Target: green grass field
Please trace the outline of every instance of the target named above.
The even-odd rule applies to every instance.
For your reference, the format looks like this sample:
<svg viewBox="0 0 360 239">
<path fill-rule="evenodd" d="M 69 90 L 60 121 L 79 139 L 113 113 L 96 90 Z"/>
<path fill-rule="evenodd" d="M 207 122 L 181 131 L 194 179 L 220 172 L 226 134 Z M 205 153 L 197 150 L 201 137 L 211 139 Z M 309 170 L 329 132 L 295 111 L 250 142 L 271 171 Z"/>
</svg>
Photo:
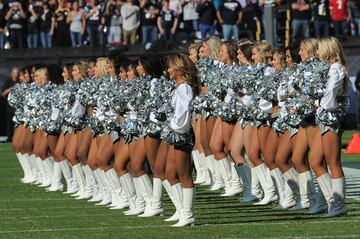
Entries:
<svg viewBox="0 0 360 239">
<path fill-rule="evenodd" d="M 320 215 L 307 215 L 304 210 L 298 212 L 273 210 L 271 206 L 254 206 L 244 203 L 240 203 L 237 197 L 225 198 L 218 196 L 219 193 L 207 191 L 205 187 L 197 187 L 195 206 L 196 226 L 185 228 L 170 228 L 171 223 L 166 223 L 162 221 L 175 210 L 169 200 L 165 195 L 164 205 L 166 212 L 164 217 L 142 218 L 124 216 L 121 210 L 111 210 L 102 206 L 96 206 L 83 200 L 75 200 L 71 197 L 58 192 L 54 193 L 48 193 L 34 185 L 24 185 L 19 180 L 22 176 L 21 169 L 9 144 L 2 144 L 0 148 L 0 238 L 152 238 L 335 238 L 339 237 L 352 238 L 360 238 L 360 201 L 348 200 L 348 217 L 325 219 Z M 360 168 L 360 155 L 343 155 L 344 165 L 349 167 Z M 345 138 L 350 138 L 347 131 Z"/>
</svg>

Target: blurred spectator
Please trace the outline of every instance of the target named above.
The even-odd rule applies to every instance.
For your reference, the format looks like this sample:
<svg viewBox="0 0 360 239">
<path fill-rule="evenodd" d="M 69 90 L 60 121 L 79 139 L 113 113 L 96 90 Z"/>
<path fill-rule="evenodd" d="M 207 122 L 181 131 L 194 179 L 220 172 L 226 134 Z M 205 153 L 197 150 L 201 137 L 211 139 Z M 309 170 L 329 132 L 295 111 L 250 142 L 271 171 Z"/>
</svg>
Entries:
<svg viewBox="0 0 360 239">
<path fill-rule="evenodd" d="M 86 15 L 87 22 L 86 23 L 86 30 L 90 41 L 90 45 L 91 47 L 103 45 L 102 30 L 100 11 L 100 7 L 101 8 L 100 4 L 95 4 L 95 0 L 89 0 L 86 4 L 84 8 Z"/>
<path fill-rule="evenodd" d="M 134 5 L 134 0 L 127 0 L 127 3 L 122 6 L 121 10 L 122 20 L 123 20 L 122 24 L 123 30 L 124 44 L 129 44 L 134 45 L 136 42 L 137 30 L 140 24 L 140 10 L 138 6 Z"/>
<path fill-rule="evenodd" d="M 82 36 L 83 36 L 85 32 L 86 20 L 84 11 L 81 9 L 79 9 L 79 5 L 77 1 L 73 1 L 72 3 L 72 7 L 71 11 L 68 15 L 66 20 L 69 25 L 70 23 L 70 35 L 71 39 L 72 47 L 78 47 L 83 45 L 83 43 Z"/>
<path fill-rule="evenodd" d="M 204 40 L 208 34 L 210 36 L 214 35 L 215 31 L 216 17 L 216 10 L 214 5 L 211 0 L 201 0 L 201 3 L 197 6 L 196 11 L 198 12 L 199 16 L 199 27 L 201 34 L 201 39 Z"/>
<path fill-rule="evenodd" d="M 349 5 L 351 12 L 352 21 L 351 24 L 351 35 L 355 35 L 360 36 L 360 1 L 358 0 L 350 0 Z"/>
<path fill-rule="evenodd" d="M 4 5 L 1 1 L 0 4 L 0 49 L 3 49 L 4 45 L 4 29 L 6 25 L 6 22 L 3 15 L 4 7 Z"/>
<path fill-rule="evenodd" d="M 315 36 L 320 38 L 321 37 L 325 37 L 329 35 L 330 21 L 330 17 L 329 4 L 328 0 L 314 0 L 312 3 L 312 7 L 314 19 Z"/>
<path fill-rule="evenodd" d="M 151 43 L 157 40 L 158 35 L 157 24 L 157 18 L 160 12 L 161 7 L 159 3 L 154 0 L 141 0 L 140 3 L 141 17 L 141 21 L 142 27 L 141 25 L 142 33 L 142 44 L 145 45 L 149 43 Z"/>
<path fill-rule="evenodd" d="M 65 6 L 64 0 L 58 0 L 58 6 L 56 10 L 55 11 L 56 23 L 55 34 L 55 38 L 56 46 L 61 47 L 65 47 L 69 46 L 69 36 L 70 38 L 69 26 L 67 23 L 66 19 L 70 12 L 70 9 Z"/>
<path fill-rule="evenodd" d="M 256 12 L 255 5 L 252 1 L 253 0 L 247 0 L 243 2 L 242 9 L 242 16 L 240 24 L 240 35 L 244 35 L 248 38 L 252 39 L 252 40 L 256 39 L 257 25 L 257 21 L 258 21 Z"/>
<path fill-rule="evenodd" d="M 222 29 L 223 37 L 225 41 L 234 40 L 238 40 L 239 36 L 239 30 L 238 25 L 240 24 L 242 16 L 242 8 L 240 4 L 235 0 L 224 0 L 220 6 L 217 12 L 217 16 L 219 20 L 219 22 L 222 26 Z"/>
<path fill-rule="evenodd" d="M 115 3 L 108 6 L 106 11 L 109 16 L 110 25 L 109 28 L 108 40 L 107 40 L 109 44 L 117 44 L 121 43 L 121 26 L 122 22 L 121 11 L 121 4 L 122 4 L 121 0 L 118 0 L 112 3 Z"/>
<path fill-rule="evenodd" d="M 28 48 L 37 48 L 38 46 L 39 32 L 39 20 L 41 16 L 42 8 L 42 1 L 36 0 L 38 1 L 35 1 L 34 5 L 30 3 L 28 8 L 27 19 L 27 44 Z"/>
<path fill-rule="evenodd" d="M 298 43 L 304 39 L 309 37 L 309 27 L 311 14 L 309 0 L 292 0 L 291 9 L 292 7 L 292 38 L 294 43 Z"/>
<path fill-rule="evenodd" d="M 48 48 L 52 47 L 52 37 L 54 34 L 55 22 L 55 18 L 54 14 L 49 8 L 49 4 L 45 1 L 42 6 L 43 11 L 42 12 L 40 19 L 40 36 L 42 45 L 44 48 Z"/>
<path fill-rule="evenodd" d="M 180 0 L 169 0 L 169 9 L 173 11 L 174 11 L 174 12 L 177 17 L 181 16 L 179 15 L 182 14 L 182 6 Z"/>
<path fill-rule="evenodd" d="M 26 15 L 20 2 L 10 2 L 9 5 L 9 9 L 5 15 L 5 19 L 8 23 L 9 35 L 9 41 L 11 45 L 12 48 L 23 48 L 23 43 L 24 37 L 23 32 L 23 19 L 26 19 Z"/>
<path fill-rule="evenodd" d="M 173 10 L 170 10 L 169 5 L 169 0 L 163 0 L 163 7 L 158 18 L 158 26 L 161 36 L 161 38 L 168 41 L 172 41 L 176 32 L 176 31 L 178 20 L 177 16 Z"/>
<path fill-rule="evenodd" d="M 342 41 L 346 39 L 346 36 L 347 22 L 349 22 L 351 18 L 351 14 L 348 0 L 329 0 L 329 4 L 331 15 L 331 19 L 332 17 L 335 32 L 335 36 L 340 40 Z"/>
<path fill-rule="evenodd" d="M 187 38 L 188 42 L 189 40 L 193 40 L 196 38 L 195 35 L 199 28 L 198 25 L 198 21 L 199 17 L 197 11 L 196 13 L 197 2 L 194 0 L 182 0 L 183 14 L 184 28 L 187 34 L 186 38 Z"/>
<path fill-rule="evenodd" d="M 8 94 L 11 92 L 11 89 L 18 80 L 19 76 L 19 70 L 16 68 L 11 69 L 10 78 L 7 80 L 5 82 L 2 89 L 2 96 L 6 98 L 7 101 Z M 14 110 L 8 103 L 6 106 L 6 118 L 7 138 L 6 142 L 11 142 L 12 137 L 13 133 L 14 124 L 12 120 L 12 119 L 14 115 Z"/>
</svg>

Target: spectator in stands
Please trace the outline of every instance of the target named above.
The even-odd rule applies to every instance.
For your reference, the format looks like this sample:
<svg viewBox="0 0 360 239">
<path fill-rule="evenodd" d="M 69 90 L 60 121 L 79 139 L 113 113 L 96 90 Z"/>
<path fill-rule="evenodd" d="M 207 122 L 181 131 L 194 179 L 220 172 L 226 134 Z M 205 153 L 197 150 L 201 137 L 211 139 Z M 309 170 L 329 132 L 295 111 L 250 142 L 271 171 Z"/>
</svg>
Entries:
<svg viewBox="0 0 360 239">
<path fill-rule="evenodd" d="M 157 19 L 160 12 L 161 7 L 159 3 L 155 0 L 141 0 L 140 3 L 141 17 L 141 21 L 142 27 L 141 25 L 142 33 L 142 44 L 147 48 L 151 45 L 146 45 L 153 42 L 158 39 Z"/>
<path fill-rule="evenodd" d="M 181 15 L 183 10 L 182 7 L 180 0 L 169 0 L 169 9 L 173 11 L 174 11 L 175 14 L 178 18 Z"/>
<path fill-rule="evenodd" d="M 187 34 L 186 39 L 191 41 L 195 39 L 195 35 L 199 28 L 198 25 L 198 21 L 199 17 L 197 11 L 196 13 L 197 4 L 196 0 L 182 0 L 181 2 L 183 10 L 183 14 L 184 28 Z"/>
<path fill-rule="evenodd" d="M 217 10 L 217 15 L 219 22 L 222 26 L 222 31 L 224 40 L 226 41 L 233 40 L 237 41 L 239 37 L 239 30 L 238 25 L 240 24 L 242 16 L 242 8 L 238 1 L 236 0 L 226 0 L 222 2 L 222 3 L 219 7 L 218 12 Z"/>
<path fill-rule="evenodd" d="M 53 47 L 52 46 L 52 38 L 54 34 L 55 22 L 55 16 L 53 12 L 49 9 L 49 4 L 45 1 L 42 5 L 42 11 L 40 19 L 40 37 L 42 45 L 42 47 L 47 48 Z"/>
<path fill-rule="evenodd" d="M 4 4 L 0 3 L 0 49 L 3 49 L 4 45 L 4 31 L 6 24 L 6 22 L 3 15 L 4 8 Z"/>
<path fill-rule="evenodd" d="M 84 8 L 86 15 L 87 22 L 86 23 L 86 30 L 89 38 L 90 44 L 91 47 L 103 45 L 102 36 L 102 20 L 102 16 L 100 15 L 101 5 L 95 3 L 95 0 L 89 0 L 86 4 Z"/>
<path fill-rule="evenodd" d="M 350 0 L 349 5 L 351 12 L 352 21 L 351 24 L 351 35 L 356 36 L 354 35 L 360 36 L 360 1 L 358 0 Z"/>
<path fill-rule="evenodd" d="M 72 47 L 78 47 L 83 45 L 82 35 L 83 36 L 85 32 L 86 21 L 85 12 L 81 9 L 79 9 L 79 5 L 77 1 L 73 1 L 72 3 L 72 7 L 71 11 L 67 17 L 67 23 L 70 24 L 70 35 L 71 39 Z"/>
<path fill-rule="evenodd" d="M 309 27 L 311 15 L 309 0 L 292 0 L 291 9 L 292 7 L 292 36 L 293 42 L 298 43 L 304 39 L 309 37 Z"/>
<path fill-rule="evenodd" d="M 158 22 L 157 23 L 162 40 L 163 39 L 167 41 L 171 41 L 173 40 L 175 35 L 178 22 L 178 18 L 174 11 L 169 9 L 169 0 L 163 0 L 163 7 L 158 18 Z"/>
<path fill-rule="evenodd" d="M 55 33 L 55 38 L 56 46 L 61 47 L 65 47 L 69 46 L 69 39 L 70 35 L 69 26 L 67 23 L 66 19 L 70 12 L 69 8 L 65 6 L 64 0 L 58 0 L 58 6 L 56 10 L 55 11 L 56 24 Z"/>
<path fill-rule="evenodd" d="M 122 3 L 121 0 L 117 0 L 110 5 L 109 4 L 106 11 L 108 16 L 109 16 L 109 26 L 108 43 L 111 44 L 120 44 L 121 42 L 121 28 L 122 22 L 121 11 L 121 7 Z"/>
<path fill-rule="evenodd" d="M 213 36 L 215 32 L 216 16 L 216 10 L 214 5 L 211 0 L 201 0 L 200 4 L 197 6 L 196 11 L 198 12 L 199 16 L 199 27 L 201 34 L 201 39 L 205 41 L 206 35 Z"/>
<path fill-rule="evenodd" d="M 325 37 L 329 35 L 330 21 L 330 17 L 329 4 L 328 0 L 314 0 L 312 3 L 312 7 L 314 19 L 315 36 L 320 38 L 321 37 Z"/>
<path fill-rule="evenodd" d="M 14 84 L 18 82 L 19 74 L 19 70 L 16 68 L 12 68 L 10 75 L 10 78 L 4 83 L 1 93 L 2 91 L 2 95 L 7 101 L 8 94 L 10 93 L 11 89 L 14 85 Z M 14 124 L 12 120 L 12 119 L 14 115 L 14 110 L 8 103 L 6 106 L 6 124 L 7 134 L 7 138 L 6 142 L 11 142 L 12 136 L 13 134 Z"/>
<path fill-rule="evenodd" d="M 134 0 L 127 0 L 127 3 L 123 5 L 121 9 L 122 21 L 124 44 L 129 44 L 133 45 L 136 43 L 137 31 L 138 28 L 140 24 L 140 10 L 138 6 L 134 5 Z"/>
<path fill-rule="evenodd" d="M 41 16 L 42 8 L 42 1 L 36 0 L 38 1 L 35 1 L 34 5 L 30 3 L 28 8 L 27 17 L 27 44 L 28 48 L 37 48 L 38 46 L 39 32 L 39 20 Z"/>
<path fill-rule="evenodd" d="M 256 39 L 257 26 L 257 22 L 258 20 L 255 5 L 252 1 L 253 0 L 247 0 L 243 2 L 242 9 L 242 16 L 240 24 L 240 35 L 251 39 L 254 40 Z"/>
<path fill-rule="evenodd" d="M 335 33 L 336 39 L 337 37 L 340 41 L 344 41 L 346 38 L 346 33 L 348 28 L 346 23 L 350 22 L 351 17 L 351 13 L 349 5 L 349 0 L 329 0 L 329 4 L 331 16 L 333 22 Z"/>
<path fill-rule="evenodd" d="M 5 19 L 8 23 L 9 37 L 9 41 L 11 45 L 12 48 L 23 48 L 24 34 L 23 23 L 23 19 L 26 19 L 26 15 L 20 2 L 10 2 L 9 5 L 9 9 L 5 15 Z"/>
</svg>

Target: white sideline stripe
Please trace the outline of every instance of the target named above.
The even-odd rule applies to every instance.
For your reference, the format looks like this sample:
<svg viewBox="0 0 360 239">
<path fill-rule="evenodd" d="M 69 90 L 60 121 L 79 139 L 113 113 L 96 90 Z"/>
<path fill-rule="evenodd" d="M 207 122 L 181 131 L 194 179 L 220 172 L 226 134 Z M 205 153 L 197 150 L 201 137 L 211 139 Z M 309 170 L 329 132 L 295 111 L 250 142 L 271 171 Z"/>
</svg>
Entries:
<svg viewBox="0 0 360 239">
<path fill-rule="evenodd" d="M 59 198 L 61 199 L 57 198 L 34 198 L 30 199 L 26 199 L 16 200 L 12 200 L 0 201 L 0 203 L 4 203 L 17 202 L 22 202 L 39 201 L 61 201 L 74 200 L 74 198 Z"/>
<path fill-rule="evenodd" d="M 92 230 L 115 229 L 133 229 L 156 228 L 170 228 L 170 225 L 154 225 L 152 226 L 131 226 L 119 227 L 121 226 L 113 227 L 101 227 L 79 228 L 56 228 L 42 229 L 20 230 L 10 230 L 0 231 L 0 234 L 13 233 L 21 233 L 42 232 L 46 232 L 69 231 L 81 231 Z M 203 227 L 210 226 L 214 227 L 221 226 L 221 227 L 226 226 L 238 226 L 261 225 L 285 225 L 290 224 L 292 225 L 297 224 L 301 224 L 305 223 L 304 221 L 298 222 L 294 222 L 255 222 L 249 223 L 245 222 L 241 223 L 219 224 L 204 224 L 196 226 L 198 227 Z M 320 221 L 306 222 L 308 224 L 321 224 L 325 222 L 323 221 L 329 222 L 338 223 L 342 221 L 336 220 L 330 220 L 324 219 Z M 348 234 L 340 237 L 355 237 L 355 236 L 359 237 L 360 234 Z M 335 237 L 333 236 L 317 236 L 313 237 L 305 237 L 308 238 L 320 238 Z M 343 223 L 358 223 L 358 220 L 347 220 Z M 287 237 L 290 238 L 305 238 L 303 237 Z"/>
</svg>

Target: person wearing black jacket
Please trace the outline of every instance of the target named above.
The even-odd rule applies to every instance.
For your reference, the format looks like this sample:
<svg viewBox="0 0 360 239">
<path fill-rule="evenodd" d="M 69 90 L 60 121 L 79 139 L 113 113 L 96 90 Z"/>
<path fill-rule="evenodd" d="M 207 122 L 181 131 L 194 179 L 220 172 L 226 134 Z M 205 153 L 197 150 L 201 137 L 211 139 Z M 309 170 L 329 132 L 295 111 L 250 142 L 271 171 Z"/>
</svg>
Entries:
<svg viewBox="0 0 360 239">
<path fill-rule="evenodd" d="M 320 38 L 325 37 L 329 35 L 330 21 L 329 1 L 327 0 L 316 0 L 312 2 L 312 7 L 314 19 L 315 35 Z"/>
<path fill-rule="evenodd" d="M 5 19 L 8 23 L 9 35 L 9 41 L 11 45 L 12 48 L 23 48 L 23 40 L 24 36 L 23 31 L 23 21 L 26 17 L 26 15 L 20 2 L 12 2 L 10 3 L 9 4 L 9 9 L 5 15 Z"/>
<path fill-rule="evenodd" d="M 201 34 L 201 39 L 204 40 L 208 34 L 210 36 L 214 35 L 215 31 L 216 15 L 216 10 L 214 5 L 211 0 L 201 0 L 201 3 L 197 6 L 196 11 L 198 12 L 199 16 L 199 27 Z"/>
</svg>

